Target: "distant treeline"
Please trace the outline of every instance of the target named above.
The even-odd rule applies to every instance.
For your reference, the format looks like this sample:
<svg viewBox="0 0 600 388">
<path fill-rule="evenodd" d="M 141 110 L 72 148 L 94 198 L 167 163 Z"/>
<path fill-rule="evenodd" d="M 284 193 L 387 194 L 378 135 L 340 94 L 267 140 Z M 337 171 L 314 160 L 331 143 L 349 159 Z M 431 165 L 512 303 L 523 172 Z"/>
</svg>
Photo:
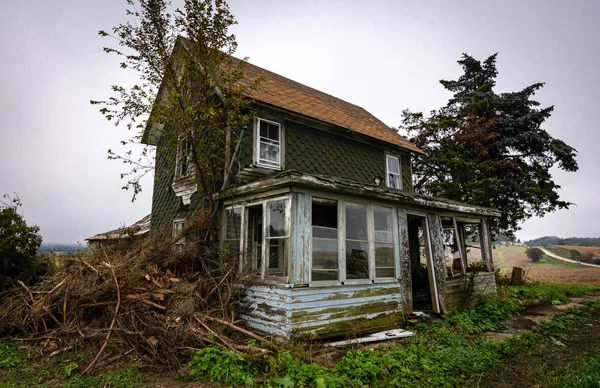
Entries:
<svg viewBox="0 0 600 388">
<path fill-rule="evenodd" d="M 59 243 L 58 244 L 54 243 L 55 244 L 42 243 L 38 250 L 39 252 L 44 253 L 54 252 L 57 253 L 73 253 L 79 250 L 84 250 L 88 248 L 84 245 Z"/>
<path fill-rule="evenodd" d="M 533 246 L 565 245 L 582 246 L 600 246 L 600 237 L 573 237 L 563 238 L 555 236 L 545 236 L 536 239 L 530 240 L 525 242 L 526 245 Z"/>
</svg>

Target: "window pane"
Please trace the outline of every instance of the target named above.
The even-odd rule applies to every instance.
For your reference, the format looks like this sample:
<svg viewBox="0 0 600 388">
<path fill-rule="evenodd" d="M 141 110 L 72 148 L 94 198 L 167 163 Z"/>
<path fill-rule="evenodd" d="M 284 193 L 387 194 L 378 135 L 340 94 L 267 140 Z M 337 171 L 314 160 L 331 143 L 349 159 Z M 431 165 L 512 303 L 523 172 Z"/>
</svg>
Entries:
<svg viewBox="0 0 600 388">
<path fill-rule="evenodd" d="M 312 204 L 312 226 L 318 226 L 332 228 L 337 228 L 337 204 L 329 204 L 317 203 L 313 201 Z"/>
<path fill-rule="evenodd" d="M 241 226 L 241 208 L 230 208 L 226 210 L 226 239 L 235 239 L 239 241 L 240 232 Z"/>
<path fill-rule="evenodd" d="M 241 217 L 241 208 L 230 208 L 226 210 L 226 226 L 225 245 L 229 248 L 231 252 L 235 254 L 239 254 L 240 246 L 240 239 Z"/>
<path fill-rule="evenodd" d="M 279 146 L 261 141 L 260 146 L 259 158 L 261 163 L 265 162 L 270 163 L 277 165 L 279 164 Z"/>
<path fill-rule="evenodd" d="M 375 240 L 385 242 L 393 242 L 392 227 L 392 216 L 393 214 L 392 209 L 374 207 L 374 218 Z"/>
<path fill-rule="evenodd" d="M 275 201 L 267 203 L 267 210 L 269 213 L 269 220 L 268 237 L 279 237 L 287 235 L 285 225 L 286 203 L 285 199 L 279 201 Z"/>
<path fill-rule="evenodd" d="M 399 175 L 394 175 L 396 174 L 389 173 L 388 176 L 388 186 L 389 188 L 400 189 L 400 179 Z"/>
<path fill-rule="evenodd" d="M 312 269 L 321 269 L 338 270 L 338 243 L 337 239 L 313 239 L 312 246 Z"/>
<path fill-rule="evenodd" d="M 379 278 L 391 278 L 395 277 L 395 272 L 394 268 L 377 268 L 376 271 L 376 277 Z"/>
<path fill-rule="evenodd" d="M 346 204 L 346 238 L 354 240 L 367 240 L 367 210 L 366 206 L 357 204 Z"/>
<path fill-rule="evenodd" d="M 338 271 L 333 271 L 313 270 L 312 273 L 312 281 L 334 281 L 338 280 Z"/>
<path fill-rule="evenodd" d="M 287 276 L 287 237 L 282 239 L 272 239 L 268 240 L 268 263 L 267 275 L 278 276 Z"/>
<path fill-rule="evenodd" d="M 398 174 L 400 173 L 399 162 L 399 161 L 397 158 L 388 156 L 387 159 L 388 168 L 388 172 Z"/>
<path fill-rule="evenodd" d="M 258 206 L 249 208 L 247 209 L 247 223 L 246 250 L 246 262 L 252 271 L 260 273 L 262 264 L 262 243 L 263 217 L 262 206 Z"/>
<path fill-rule="evenodd" d="M 313 226 L 313 233 L 312 237 L 315 238 L 337 239 L 338 234 L 338 230 L 336 229 Z"/>
<path fill-rule="evenodd" d="M 279 141 L 279 132 L 280 126 L 275 124 L 269 123 L 261 119 L 260 124 L 260 136 L 266 138 L 273 140 Z"/>
<path fill-rule="evenodd" d="M 346 243 L 346 279 L 369 279 L 368 246 L 369 246 L 368 242 L 348 241 Z"/>
<path fill-rule="evenodd" d="M 394 245 L 386 243 L 375 243 L 375 261 L 376 267 L 394 267 Z"/>
</svg>

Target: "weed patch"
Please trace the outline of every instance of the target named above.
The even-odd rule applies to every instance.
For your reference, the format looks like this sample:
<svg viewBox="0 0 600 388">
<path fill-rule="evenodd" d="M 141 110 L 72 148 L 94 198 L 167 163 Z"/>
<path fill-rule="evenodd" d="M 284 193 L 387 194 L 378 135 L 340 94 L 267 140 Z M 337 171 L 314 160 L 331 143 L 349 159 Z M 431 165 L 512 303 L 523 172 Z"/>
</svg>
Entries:
<svg viewBox="0 0 600 388">
<path fill-rule="evenodd" d="M 570 284 L 536 283 L 522 285 L 505 287 L 506 290 L 510 297 L 521 300 L 525 300 L 534 303 L 550 303 L 556 305 L 568 303 L 570 297 L 579 297 L 593 292 L 600 291 L 600 287 L 592 285 Z"/>
<path fill-rule="evenodd" d="M 9 368 L 16 367 L 24 363 L 27 358 L 26 354 L 18 350 L 14 345 L 4 342 L 0 342 L 0 369 L 5 368 Z"/>
</svg>

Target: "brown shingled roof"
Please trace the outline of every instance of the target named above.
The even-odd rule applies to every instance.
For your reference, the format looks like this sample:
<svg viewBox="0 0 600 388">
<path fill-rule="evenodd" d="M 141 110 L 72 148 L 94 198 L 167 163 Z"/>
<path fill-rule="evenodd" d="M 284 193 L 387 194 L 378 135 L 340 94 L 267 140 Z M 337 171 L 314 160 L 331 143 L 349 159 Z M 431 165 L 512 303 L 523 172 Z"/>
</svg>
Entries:
<svg viewBox="0 0 600 388">
<path fill-rule="evenodd" d="M 249 90 L 249 97 L 262 102 L 351 130 L 373 138 L 381 140 L 417 153 L 423 153 L 420 149 L 364 109 L 360 107 L 294 81 L 249 63 L 244 68 L 245 77 L 250 83 L 261 76 L 262 80 L 257 90 Z M 233 58 L 237 63 L 241 60 Z"/>
</svg>

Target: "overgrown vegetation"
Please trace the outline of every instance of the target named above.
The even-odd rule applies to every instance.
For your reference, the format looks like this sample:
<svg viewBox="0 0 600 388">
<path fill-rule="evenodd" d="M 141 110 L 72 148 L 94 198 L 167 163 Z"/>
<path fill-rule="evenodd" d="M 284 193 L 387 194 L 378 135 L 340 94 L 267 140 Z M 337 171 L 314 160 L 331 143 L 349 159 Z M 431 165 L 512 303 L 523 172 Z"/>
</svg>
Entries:
<svg viewBox="0 0 600 388">
<path fill-rule="evenodd" d="M 600 309 L 600 302 L 592 302 L 583 306 L 575 307 L 555 316 L 551 322 L 539 324 L 536 329 L 500 342 L 488 339 L 478 334 L 487 331 L 502 330 L 506 319 L 519 314 L 522 307 L 531 305 L 568 303 L 568 298 L 600 291 L 600 287 L 583 285 L 565 285 L 536 283 L 517 286 L 501 286 L 498 298 L 479 303 L 471 308 L 450 313 L 442 321 L 423 317 L 417 327 L 418 336 L 396 343 L 389 343 L 372 350 L 361 348 L 351 350 L 329 367 L 318 364 L 301 344 L 260 351 L 255 340 L 250 341 L 245 348 L 229 349 L 206 342 L 208 346 L 195 353 L 188 365 L 188 372 L 183 378 L 190 380 L 206 380 L 233 386 L 301 387 L 390 386 L 436 386 L 449 387 L 470 384 L 514 357 L 542 346 L 563 346 L 564 337 L 573 329 L 581 330 L 592 320 L 594 311 Z M 133 367 L 122 368 L 113 373 L 97 375 L 80 375 L 95 353 L 84 352 L 73 354 L 75 348 L 50 358 L 39 355 L 40 349 L 31 348 L 29 352 L 18 348 L 14 343 L 0 342 L 0 370 L 4 370 L 0 383 L 9 386 L 15 385 L 17 381 L 31 381 L 31 386 L 44 383 L 61 384 L 68 387 L 142 386 L 145 378 Z M 584 372 L 593 375 L 597 358 L 582 361 L 580 372 L 570 374 L 572 379 L 564 382 L 584 381 L 581 386 L 586 386 Z M 180 329 L 186 329 L 204 336 L 199 330 L 188 322 L 180 327 L 173 326 L 168 333 L 181 339 Z M 117 334 L 119 343 L 126 339 L 135 345 L 133 339 Z M 205 336 L 209 341 L 219 341 L 217 336 Z M 219 330 L 218 336 L 222 335 L 224 329 L 212 327 Z M 132 306 L 141 307 L 139 301 Z"/>
<path fill-rule="evenodd" d="M 176 368 L 189 360 L 189 348 L 197 348 L 218 344 L 233 350 L 253 351 L 239 344 L 250 338 L 257 339 L 268 346 L 268 342 L 236 325 L 233 306 L 243 295 L 238 272 L 239 267 L 233 256 L 216 250 L 209 250 L 201 243 L 191 243 L 182 248 L 172 239 L 160 234 L 133 244 L 132 249 L 124 250 L 118 246 L 92 252 L 89 256 L 76 258 L 59 256 L 65 263 L 65 269 L 45 278 L 37 285 L 20 287 L 7 294 L 0 307 L 0 336 L 7 335 L 19 336 L 41 346 L 40 353 L 51 358 L 68 351 L 82 349 L 95 356 L 84 364 L 79 371 L 90 372 L 98 362 L 120 357 L 125 353 L 134 355 L 146 364 L 156 364 Z M 195 234 L 203 235 L 207 229 L 206 218 L 191 219 L 180 238 Z M 266 351 L 255 346 L 256 351 Z"/>
<path fill-rule="evenodd" d="M 19 281 L 25 284 L 32 284 L 48 271 L 48 265 L 37 256 L 37 251 L 42 241 L 38 226 L 29 226 L 18 210 L 23 205 L 16 193 L 12 196 L 5 194 L 4 200 L 0 200 L 0 291 L 16 286 Z"/>
<path fill-rule="evenodd" d="M 564 314 L 559 314 L 550 322 L 540 324 L 536 331 L 513 337 L 503 342 L 492 341 L 482 337 L 472 337 L 475 333 L 502 329 L 504 320 L 518 313 L 522 306 L 535 303 L 566 303 L 568 296 L 580 296 L 600 289 L 594 286 L 570 285 L 528 284 L 530 285 L 504 287 L 501 293 L 504 297 L 481 303 L 469 309 L 451 313 L 442 321 L 422 320 L 418 327 L 418 336 L 409 339 L 404 343 L 380 347 L 374 350 L 360 350 L 348 351 L 331 369 L 294 357 L 288 352 L 281 352 L 276 355 L 267 355 L 257 360 L 247 356 L 211 348 L 200 351 L 189 365 L 191 370 L 187 378 L 214 381 L 230 384 L 243 382 L 249 386 L 324 387 L 355 386 L 436 386 L 449 387 L 463 384 L 509 360 L 515 353 L 528 350 L 546 343 L 553 344 L 574 327 L 580 327 L 590 320 L 592 311 L 600 308 L 600 301 L 567 310 Z"/>
<path fill-rule="evenodd" d="M 140 387 L 145 385 L 148 379 L 133 366 L 128 366 L 95 376 L 88 375 L 80 376 L 80 368 L 87 355 L 80 353 L 67 353 L 51 359 L 41 356 L 33 349 L 19 349 L 16 344 L 5 341 L 0 341 L 0 387 L 21 387 L 58 386 L 76 388 L 109 387 L 117 388 Z"/>
</svg>

